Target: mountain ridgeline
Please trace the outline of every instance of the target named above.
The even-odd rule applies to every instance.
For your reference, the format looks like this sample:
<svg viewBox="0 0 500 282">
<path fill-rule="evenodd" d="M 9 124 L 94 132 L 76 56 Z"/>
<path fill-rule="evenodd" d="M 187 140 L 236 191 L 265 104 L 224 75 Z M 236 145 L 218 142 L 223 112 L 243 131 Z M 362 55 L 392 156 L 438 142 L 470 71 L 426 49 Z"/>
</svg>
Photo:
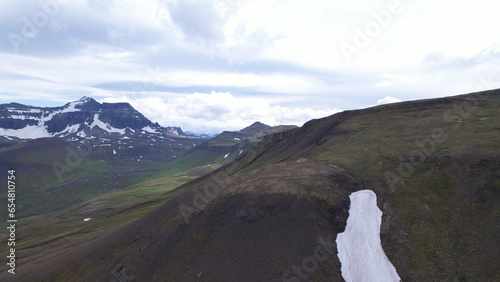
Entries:
<svg viewBox="0 0 500 282">
<path fill-rule="evenodd" d="M 114 213 L 107 212 L 101 201 L 92 200 L 57 215 L 59 227 L 64 223 L 65 229 L 41 243 L 36 241 L 24 247 L 18 278 L 24 280 L 64 281 L 69 280 L 110 281 L 342 281 L 340 261 L 337 256 L 336 234 L 344 231 L 349 213 L 349 195 L 354 191 L 369 189 L 377 193 L 377 203 L 383 214 L 380 233 L 383 249 L 403 281 L 500 281 L 500 179 L 498 169 L 500 165 L 500 89 L 450 97 L 398 103 L 344 112 L 308 122 L 301 127 L 259 136 L 251 129 L 222 134 L 192 149 L 166 166 L 170 169 L 183 167 L 189 171 L 175 175 L 182 178 L 207 165 L 206 161 L 190 166 L 186 165 L 203 157 L 203 151 L 220 150 L 229 159 L 228 150 L 239 149 L 234 159 L 205 170 L 206 174 L 191 178 L 176 188 L 164 191 L 153 200 L 129 206 Z M 137 187 L 143 194 L 171 178 L 158 178 Z M 253 143 L 243 150 L 234 146 L 233 141 Z M 74 222 L 83 216 L 94 218 L 89 222 Z M 254 127 L 261 133 L 264 126 L 257 123 Z M 72 235 L 60 235 L 70 230 Z M 108 225 L 118 220 L 121 224 Z"/>
<path fill-rule="evenodd" d="M 80 140 L 85 138 L 100 137 L 120 138 L 127 137 L 150 137 L 165 138 L 165 136 L 177 137 L 185 135 L 179 127 L 162 127 L 157 123 L 152 122 L 127 103 L 100 103 L 89 97 L 83 97 L 76 101 L 68 103 L 60 107 L 36 107 L 13 103 L 0 105 L 0 134 L 11 138 L 28 139 L 47 137 L 63 137 L 69 140 Z"/>
</svg>

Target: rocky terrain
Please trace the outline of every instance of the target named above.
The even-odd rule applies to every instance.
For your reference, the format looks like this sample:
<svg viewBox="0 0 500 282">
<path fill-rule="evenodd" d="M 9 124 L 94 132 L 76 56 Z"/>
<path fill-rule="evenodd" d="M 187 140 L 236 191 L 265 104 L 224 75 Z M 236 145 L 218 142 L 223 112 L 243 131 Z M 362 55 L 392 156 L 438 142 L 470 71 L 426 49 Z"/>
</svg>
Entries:
<svg viewBox="0 0 500 282">
<path fill-rule="evenodd" d="M 47 137 L 63 137 L 69 141 L 80 140 L 86 138 L 100 138 L 123 139 L 138 137 L 163 139 L 167 137 L 187 137 L 179 127 L 162 127 L 157 123 L 153 123 L 127 103 L 100 103 L 89 97 L 83 97 L 76 101 L 68 103 L 60 107 L 37 107 L 14 103 L 0 105 L 0 136 L 22 139 L 31 139 Z"/>
</svg>

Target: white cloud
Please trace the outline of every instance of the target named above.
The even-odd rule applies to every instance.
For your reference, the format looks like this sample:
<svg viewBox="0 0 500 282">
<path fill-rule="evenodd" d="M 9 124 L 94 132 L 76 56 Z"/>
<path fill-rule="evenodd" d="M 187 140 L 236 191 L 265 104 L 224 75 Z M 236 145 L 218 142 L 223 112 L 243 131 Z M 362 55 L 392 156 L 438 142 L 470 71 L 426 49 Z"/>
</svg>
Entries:
<svg viewBox="0 0 500 282">
<path fill-rule="evenodd" d="M 379 82 L 374 85 L 377 87 L 388 87 L 394 85 L 394 83 L 393 82 L 383 81 L 384 82 Z"/>
<path fill-rule="evenodd" d="M 256 121 L 260 121 L 269 125 L 291 124 L 296 125 L 301 125 L 305 122 L 315 118 L 321 118 L 335 113 L 341 111 L 338 109 L 323 108 L 318 110 L 306 107 L 301 107 L 291 108 L 278 105 L 273 105 L 263 99 L 257 98 L 239 98 L 234 96 L 227 92 L 212 92 L 210 94 L 202 93 L 196 93 L 180 97 L 176 97 L 164 99 L 157 97 L 133 98 L 124 97 L 106 98 L 101 101 L 106 102 L 127 102 L 154 122 L 156 121 L 165 126 L 181 126 L 186 130 L 199 130 L 202 125 L 204 131 L 217 132 L 228 129 L 236 130 L 241 129 Z"/>
<path fill-rule="evenodd" d="M 404 83 L 416 83 L 416 80 L 412 77 L 408 75 L 401 74 L 397 74 L 385 73 L 380 76 L 383 78 L 390 79 L 396 81 Z"/>
<path fill-rule="evenodd" d="M 392 103 L 401 102 L 402 100 L 390 96 L 386 96 L 386 97 L 377 101 L 377 105 Z"/>
</svg>

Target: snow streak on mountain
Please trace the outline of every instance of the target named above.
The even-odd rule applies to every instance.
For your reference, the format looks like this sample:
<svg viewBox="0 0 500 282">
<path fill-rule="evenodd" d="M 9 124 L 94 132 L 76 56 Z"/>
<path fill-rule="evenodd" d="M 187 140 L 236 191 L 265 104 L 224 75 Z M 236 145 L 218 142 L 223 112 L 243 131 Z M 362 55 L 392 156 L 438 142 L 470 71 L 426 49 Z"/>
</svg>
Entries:
<svg viewBox="0 0 500 282">
<path fill-rule="evenodd" d="M 68 103 L 60 107 L 36 107 L 15 103 L 4 104 L 0 105 L 0 135 L 10 138 L 29 139 L 48 137 L 65 137 L 69 140 L 75 141 L 89 138 L 106 136 L 107 138 L 114 137 L 118 138 L 149 137 L 165 138 L 170 137 L 184 137 L 188 136 L 178 127 L 163 127 L 149 120 L 127 103 L 100 103 L 89 97 L 83 97 L 76 101 Z"/>
</svg>

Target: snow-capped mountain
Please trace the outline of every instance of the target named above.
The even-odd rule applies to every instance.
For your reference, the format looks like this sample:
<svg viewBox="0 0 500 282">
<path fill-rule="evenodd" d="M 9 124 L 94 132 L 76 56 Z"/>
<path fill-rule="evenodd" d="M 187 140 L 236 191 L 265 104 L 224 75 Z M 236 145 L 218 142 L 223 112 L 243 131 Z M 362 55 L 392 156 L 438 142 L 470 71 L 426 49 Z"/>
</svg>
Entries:
<svg viewBox="0 0 500 282">
<path fill-rule="evenodd" d="M 179 127 L 163 127 L 149 120 L 127 103 L 100 103 L 90 97 L 83 97 L 76 101 L 68 103 L 60 107 L 37 107 L 14 103 L 0 105 L 0 136 L 19 139 L 33 139 L 47 137 L 62 137 L 74 141 L 91 138 L 105 138 L 110 139 L 142 137 L 151 138 L 188 137 Z"/>
</svg>

